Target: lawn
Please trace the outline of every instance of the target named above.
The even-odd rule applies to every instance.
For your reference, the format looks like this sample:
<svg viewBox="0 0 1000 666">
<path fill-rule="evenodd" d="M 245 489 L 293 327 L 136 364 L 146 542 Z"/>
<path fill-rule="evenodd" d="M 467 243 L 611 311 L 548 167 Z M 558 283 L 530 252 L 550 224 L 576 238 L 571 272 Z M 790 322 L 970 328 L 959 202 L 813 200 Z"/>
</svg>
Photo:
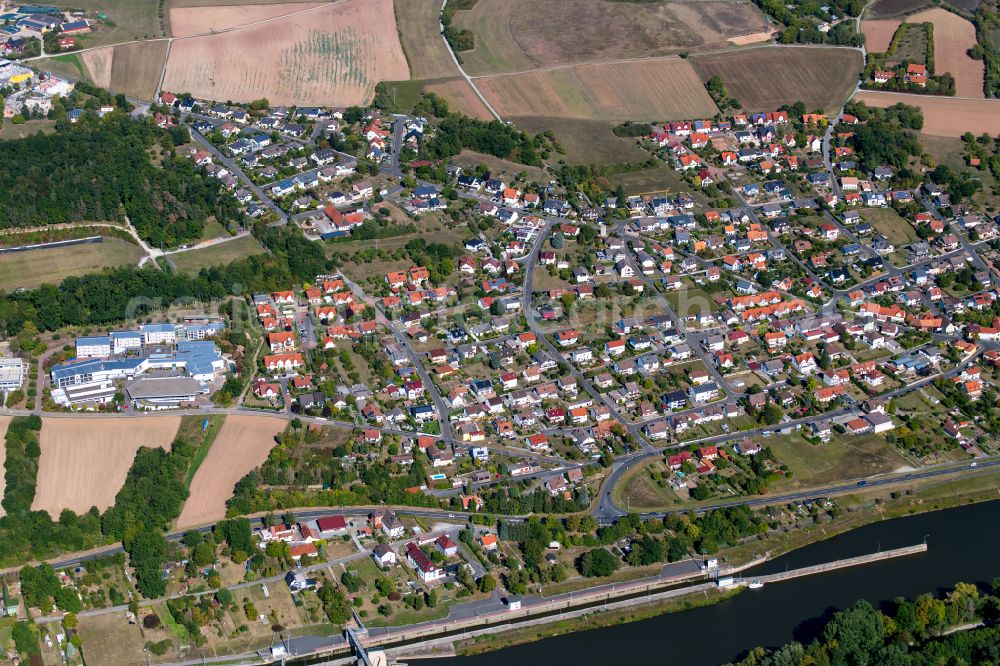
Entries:
<svg viewBox="0 0 1000 666">
<path fill-rule="evenodd" d="M 635 195 L 659 193 L 671 193 L 675 194 L 683 191 L 690 192 L 690 187 L 676 170 L 664 164 L 658 168 L 627 172 L 613 175 L 609 177 L 609 190 L 621 186 L 627 195 Z M 699 197 L 701 193 L 695 192 L 691 196 Z"/>
<path fill-rule="evenodd" d="M 88 81 L 91 79 L 78 55 L 71 53 L 39 60 L 36 64 L 39 69 L 50 72 L 58 76 L 62 76 L 70 79 Z"/>
<path fill-rule="evenodd" d="M 919 238 L 914 227 L 894 210 L 890 208 L 873 208 L 860 211 L 863 219 L 874 227 L 880 233 L 884 235 L 897 247 L 903 246 L 917 241 Z"/>
<path fill-rule="evenodd" d="M 137 263 L 142 255 L 141 249 L 134 244 L 115 238 L 104 238 L 102 242 L 89 243 L 0 254 L 0 289 L 11 290 L 22 288 L 34 288 L 44 283 L 59 284 L 65 277 L 101 271 L 105 268 Z"/>
<path fill-rule="evenodd" d="M 186 488 L 190 489 L 191 483 L 196 472 L 207 456 L 211 446 L 215 439 L 225 420 L 225 415 L 214 415 L 205 418 L 208 422 L 208 426 L 206 430 L 202 431 L 199 424 L 198 436 L 200 436 L 200 443 L 192 459 L 188 470 L 184 480 L 184 484 Z M 196 441 L 199 437 L 194 437 Z"/>
<path fill-rule="evenodd" d="M 760 440 L 763 445 L 770 448 L 777 459 L 786 464 L 792 473 L 792 478 L 774 484 L 774 490 L 786 490 L 804 487 L 829 484 L 886 473 L 910 466 L 909 462 L 900 455 L 886 440 L 883 435 L 869 435 L 857 437 L 835 435 L 829 443 L 814 445 L 807 441 L 799 433 L 780 437 L 774 436 Z"/>
<path fill-rule="evenodd" d="M 715 300 L 719 298 L 725 299 L 732 295 L 727 290 L 711 293 L 684 279 L 682 289 L 669 291 L 664 295 L 671 308 L 678 317 L 685 318 L 707 310 L 714 313 L 723 307 Z"/>
<path fill-rule="evenodd" d="M 88 663 L 99 664 L 138 664 L 145 663 L 142 632 L 137 624 L 129 624 L 123 612 L 79 617 L 79 632 L 82 643 L 82 648 Z"/>
<path fill-rule="evenodd" d="M 216 244 L 202 249 L 195 249 L 169 255 L 169 259 L 179 273 L 196 273 L 203 268 L 207 268 L 212 266 L 225 265 L 248 256 L 265 252 L 259 242 L 252 236 L 248 235 L 234 240 Z"/>
</svg>

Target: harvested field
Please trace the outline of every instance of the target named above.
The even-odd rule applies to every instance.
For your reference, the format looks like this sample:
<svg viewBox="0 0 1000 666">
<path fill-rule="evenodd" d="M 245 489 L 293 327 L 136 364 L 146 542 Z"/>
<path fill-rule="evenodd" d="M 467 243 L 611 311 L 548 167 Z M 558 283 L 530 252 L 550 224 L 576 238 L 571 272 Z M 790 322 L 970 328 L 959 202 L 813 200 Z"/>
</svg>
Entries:
<svg viewBox="0 0 1000 666">
<path fill-rule="evenodd" d="M 899 20 L 885 19 L 878 20 L 865 20 L 861 21 L 861 29 L 866 39 L 866 47 L 869 52 L 874 53 L 881 53 L 886 52 L 892 40 L 893 35 L 901 23 Z"/>
<path fill-rule="evenodd" d="M 6 449 L 5 446 L 0 446 L 0 498 L 2 498 L 5 492 L 6 483 L 5 478 L 5 470 L 4 466 Z M 0 415 L 0 442 L 3 442 L 6 432 L 8 426 L 13 417 L 10 416 Z M 2 505 L 0 505 L 0 517 L 5 514 Z"/>
<path fill-rule="evenodd" d="M 0 289 L 34 288 L 44 283 L 57 284 L 66 277 L 101 271 L 105 268 L 138 263 L 143 251 L 136 245 L 120 239 L 108 237 L 99 243 L 89 243 L 0 254 Z M 32 129 L 32 133 L 38 130 L 37 126 Z"/>
<path fill-rule="evenodd" d="M 190 7 L 172 7 L 169 14 L 172 37 L 187 37 L 207 33 L 224 31 L 258 22 L 271 20 L 307 9 L 318 7 L 323 3 L 290 2 L 286 4 L 232 5 Z"/>
<path fill-rule="evenodd" d="M 114 53 L 114 47 L 106 47 L 83 52 L 78 55 L 82 61 L 92 81 L 98 86 L 108 88 L 111 82 L 112 68 L 112 64 Z"/>
<path fill-rule="evenodd" d="M 410 76 L 395 27 L 391 0 L 346 0 L 266 23 L 224 33 L 175 41 L 170 51 L 163 85 L 165 89 L 188 91 L 197 97 L 247 102 L 266 96 L 272 104 L 302 104 L 343 106 L 368 103 L 373 95 L 375 84 L 381 80 L 407 80 Z"/>
<path fill-rule="evenodd" d="M 102 511 L 113 505 L 115 496 L 123 484 L 138 449 L 143 446 L 168 449 L 178 429 L 180 416 L 154 416 L 138 418 L 114 418 L 108 417 L 44 418 L 40 438 L 41 454 L 39 464 L 36 495 L 31 509 L 46 511 L 56 519 L 64 508 L 82 514 L 94 506 Z"/>
<path fill-rule="evenodd" d="M 681 58 L 667 57 L 627 62 L 579 65 L 477 79 L 476 84 L 501 116 L 524 115 L 611 121 L 638 120 L 669 120 L 715 115 L 717 109 L 689 62 Z"/>
<path fill-rule="evenodd" d="M 809 109 L 821 108 L 828 112 L 836 111 L 854 89 L 863 64 L 860 52 L 851 49 L 799 47 L 762 47 L 722 54 L 690 57 L 691 64 L 704 82 L 716 74 L 722 77 L 731 96 L 741 102 L 744 110 L 750 112 L 771 111 L 785 104 L 802 100 Z"/>
<path fill-rule="evenodd" d="M 111 65 L 109 89 L 137 99 L 151 101 L 155 97 L 167 54 L 168 42 L 164 41 L 142 42 L 115 47 Z"/>
<path fill-rule="evenodd" d="M 767 21 L 752 3 L 737 3 L 726 0 L 705 0 L 660 3 L 601 0 L 479 0 L 472 9 L 455 12 L 454 23 L 475 33 L 475 49 L 460 53 L 467 73 L 480 75 L 520 71 L 560 65 L 667 55 L 683 50 L 694 51 L 725 47 L 728 39 L 766 31 Z"/>
<path fill-rule="evenodd" d="M 435 93 L 448 101 L 450 110 L 461 112 L 471 117 L 486 120 L 495 120 L 493 115 L 464 78 L 454 78 L 454 79 L 431 83 L 424 86 L 424 91 Z"/>
<path fill-rule="evenodd" d="M 931 22 L 934 26 L 934 47 L 935 73 L 940 74 L 949 72 L 955 77 L 956 97 L 984 97 L 984 62 L 971 59 L 966 51 L 977 43 L 975 26 L 967 20 L 942 8 L 937 7 L 908 16 L 905 22 L 916 23 Z"/>
<path fill-rule="evenodd" d="M 425 79 L 448 78 L 458 75 L 458 70 L 447 49 L 440 33 L 439 20 L 441 5 L 440 0 L 396 0 L 394 4 L 397 26 L 403 51 L 409 64 L 410 72 L 413 79 Z"/>
<path fill-rule="evenodd" d="M 225 517 L 225 503 L 232 495 L 235 484 L 250 471 L 263 463 L 274 444 L 274 437 L 286 427 L 287 421 L 276 417 L 241 415 L 229 415 L 191 484 L 191 493 L 178 520 L 178 527 L 182 528 L 204 524 Z"/>
<path fill-rule="evenodd" d="M 570 164 L 614 164 L 644 162 L 651 156 L 639 146 L 634 138 L 622 138 L 613 134 L 612 125 L 608 122 L 532 116 L 534 117 L 514 117 L 508 118 L 520 129 L 536 134 L 550 129 L 566 154 L 556 156 Z"/>
<path fill-rule="evenodd" d="M 922 95 L 897 94 L 881 92 L 865 91 L 857 94 L 856 99 L 872 106 L 883 108 L 899 103 L 920 107 L 923 112 L 924 121 L 923 133 L 937 136 L 960 137 L 968 131 L 978 135 L 984 132 L 993 135 L 1000 134 L 1000 101 L 983 99 L 962 99 Z"/>
<path fill-rule="evenodd" d="M 743 45 L 749 45 L 769 41 L 774 37 L 774 33 L 770 30 L 733 37 L 732 37 L 727 40 L 730 44 L 742 46 Z"/>
</svg>

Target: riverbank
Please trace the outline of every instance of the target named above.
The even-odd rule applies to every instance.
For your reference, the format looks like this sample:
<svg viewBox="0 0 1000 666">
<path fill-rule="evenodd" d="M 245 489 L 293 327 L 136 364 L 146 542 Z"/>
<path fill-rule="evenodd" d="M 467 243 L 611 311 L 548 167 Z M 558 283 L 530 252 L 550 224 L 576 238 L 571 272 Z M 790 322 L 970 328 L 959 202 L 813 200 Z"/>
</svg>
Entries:
<svg viewBox="0 0 1000 666">
<path fill-rule="evenodd" d="M 842 507 L 842 513 L 832 522 L 794 529 L 787 532 L 774 532 L 725 550 L 721 554 L 730 566 L 735 567 L 765 558 L 773 562 L 795 551 L 802 551 L 886 520 L 937 512 L 961 506 L 989 501 L 1000 497 L 1000 472 L 985 472 L 981 475 L 896 489 L 889 493 L 884 490 L 863 491 L 838 497 L 836 501 Z M 700 590 L 663 600 L 634 603 L 626 608 L 587 613 L 573 618 L 565 618 L 524 627 L 515 627 L 503 632 L 492 631 L 476 637 L 454 641 L 455 655 L 469 657 L 576 633 L 648 620 L 682 611 L 712 606 L 735 597 L 738 591 Z"/>
<path fill-rule="evenodd" d="M 665 614 L 707 606 L 731 599 L 744 591 L 744 586 L 726 590 L 704 590 L 671 599 L 633 604 L 626 608 L 606 610 L 598 609 L 574 618 L 568 618 L 527 627 L 513 628 L 507 631 L 490 633 L 454 642 L 454 649 L 457 656 L 471 656 L 568 634 L 645 620 Z"/>
</svg>

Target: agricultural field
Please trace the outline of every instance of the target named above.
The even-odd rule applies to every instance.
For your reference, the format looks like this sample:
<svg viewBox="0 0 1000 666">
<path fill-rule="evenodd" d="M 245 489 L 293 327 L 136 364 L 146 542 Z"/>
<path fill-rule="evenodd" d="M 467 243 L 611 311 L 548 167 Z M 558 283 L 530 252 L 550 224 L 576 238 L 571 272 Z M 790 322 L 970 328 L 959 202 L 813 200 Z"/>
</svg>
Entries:
<svg viewBox="0 0 1000 666">
<path fill-rule="evenodd" d="M 193 274 L 204 268 L 228 264 L 234 261 L 251 255 L 263 253 L 264 249 L 253 236 L 248 235 L 234 240 L 218 243 L 204 248 L 191 250 L 169 255 L 168 259 L 178 272 Z"/>
<path fill-rule="evenodd" d="M 767 20 L 751 3 L 737 3 L 726 0 L 702 0 L 691 2 L 650 3 L 637 2 L 623 3 L 606 0 L 549 0 L 540 3 L 529 0 L 479 0 L 472 9 L 455 12 L 454 23 L 475 33 L 475 48 L 461 53 L 465 71 L 471 75 L 481 75 L 520 71 L 571 64 L 652 57 L 687 51 L 705 50 L 725 47 L 729 38 L 765 31 Z"/>
<path fill-rule="evenodd" d="M 434 93 L 447 100 L 450 110 L 463 113 L 471 117 L 483 120 L 495 120 L 493 115 L 468 82 L 463 78 L 457 78 L 427 82 L 423 87 L 424 91 Z"/>
<path fill-rule="evenodd" d="M 409 64 L 411 77 L 416 80 L 458 77 L 458 71 L 440 33 L 439 20 L 441 5 L 440 0 L 396 0 L 394 4 L 397 28 L 403 51 Z"/>
<path fill-rule="evenodd" d="M 935 96 L 862 91 L 855 98 L 869 105 L 882 108 L 901 103 L 921 108 L 924 116 L 923 133 L 937 136 L 960 137 L 968 131 L 976 135 L 987 133 L 993 135 L 1000 134 L 1000 101 L 984 99 L 960 99 Z"/>
<path fill-rule="evenodd" d="M 394 26 L 392 0 L 346 0 L 261 24 L 218 34 L 179 40 L 172 45 L 167 62 L 163 89 L 187 91 L 200 98 L 229 100 L 245 102 L 265 97 L 273 104 L 299 104 L 344 106 L 369 103 L 377 82 L 406 80 L 411 76 Z"/>
<path fill-rule="evenodd" d="M 650 154 L 637 145 L 636 139 L 619 137 L 612 132 L 612 126 L 608 122 L 559 118 L 533 117 L 522 117 L 514 116 L 506 119 L 511 121 L 520 129 L 533 133 L 551 130 L 566 154 L 556 156 L 570 164 L 587 164 L 591 163 L 608 164 L 645 162 Z"/>
<path fill-rule="evenodd" d="M 890 208 L 873 208 L 859 211 L 863 220 L 871 224 L 877 232 L 886 236 L 894 245 L 898 247 L 915 242 L 919 239 L 914 228 L 907 220 L 903 218 L 894 210 Z"/>
<path fill-rule="evenodd" d="M 967 20 L 938 6 L 907 17 L 906 22 L 918 23 L 929 22 L 934 25 L 934 48 L 935 74 L 950 72 L 955 79 L 956 97 L 984 97 L 984 62 L 971 59 L 967 51 L 977 43 L 975 26 Z"/>
<path fill-rule="evenodd" d="M 138 2 L 134 0 L 59 0 L 46 4 L 69 9 L 93 12 L 104 12 L 107 16 L 107 21 L 99 24 L 94 32 L 81 36 L 81 46 L 92 47 L 143 39 L 164 38 L 168 36 L 168 27 L 165 19 L 160 19 L 157 2 Z"/>
<path fill-rule="evenodd" d="M 291 2 L 286 4 L 232 5 L 182 7 L 176 5 L 172 6 L 169 15 L 172 36 L 176 38 L 219 32 L 259 22 L 268 21 L 297 12 L 322 6 L 322 3 Z"/>
<path fill-rule="evenodd" d="M 167 55 L 168 42 L 163 41 L 143 42 L 114 47 L 108 88 L 115 92 L 119 92 L 136 99 L 151 101 L 155 97 Z"/>
<path fill-rule="evenodd" d="M 800 47 L 761 47 L 723 54 L 691 57 L 690 61 L 704 82 L 716 74 L 724 80 L 730 96 L 740 101 L 745 112 L 773 111 L 783 104 L 803 101 L 808 109 L 822 109 L 829 113 L 836 112 L 855 87 L 859 73 L 863 65 L 861 53 L 852 49 Z"/>
<path fill-rule="evenodd" d="M 641 120 L 666 120 L 712 116 L 718 110 L 688 60 L 666 57 L 626 63 L 588 64 L 476 79 L 476 84 L 501 116 L 523 115 L 608 121 Z"/>
<path fill-rule="evenodd" d="M 861 21 L 861 30 L 865 36 L 866 40 L 866 47 L 869 52 L 876 53 L 886 52 L 892 40 L 892 38 L 900 24 L 900 20 L 886 19 L 877 19 L 875 20 L 865 20 Z"/>
<path fill-rule="evenodd" d="M 229 415 L 191 484 L 190 494 L 178 519 L 178 528 L 190 527 L 217 520 L 225 516 L 225 503 L 232 496 L 234 484 L 252 470 L 263 463 L 274 444 L 274 437 L 286 427 L 287 421 L 277 417 L 242 415 Z"/>
<path fill-rule="evenodd" d="M 98 272 L 105 268 L 137 263 L 142 256 L 142 251 L 137 245 L 120 239 L 107 237 L 101 242 L 0 254 L 0 289 L 9 290 L 20 288 L 33 288 L 45 283 L 57 284 L 67 276 Z"/>
<path fill-rule="evenodd" d="M 104 47 L 83 52 L 78 55 L 90 79 L 97 85 L 106 88 L 110 86 L 113 59 L 114 55 L 114 47 Z"/>
<path fill-rule="evenodd" d="M 864 14 L 865 17 L 871 19 L 878 19 L 897 18 L 924 8 L 932 4 L 931 0 L 875 0 L 867 9 Z"/>
<path fill-rule="evenodd" d="M 5 435 L 8 426 L 13 417 L 12 416 L 0 415 L 0 442 Z M 6 453 L 6 447 L 0 447 L 0 473 L 4 470 L 5 457 Z M 3 497 L 6 486 L 5 476 L 1 474 L 0 475 L 0 497 Z M 5 512 L 0 505 L 0 516 L 3 516 Z"/>
<path fill-rule="evenodd" d="M 114 504 L 115 496 L 123 484 L 139 447 L 169 449 L 180 424 L 180 416 L 164 416 L 132 419 L 90 417 L 66 418 L 44 418 L 40 438 L 41 453 L 37 478 L 37 490 L 31 510 L 45 510 L 56 519 L 64 508 L 82 514 L 95 505 L 101 512 Z"/>
</svg>

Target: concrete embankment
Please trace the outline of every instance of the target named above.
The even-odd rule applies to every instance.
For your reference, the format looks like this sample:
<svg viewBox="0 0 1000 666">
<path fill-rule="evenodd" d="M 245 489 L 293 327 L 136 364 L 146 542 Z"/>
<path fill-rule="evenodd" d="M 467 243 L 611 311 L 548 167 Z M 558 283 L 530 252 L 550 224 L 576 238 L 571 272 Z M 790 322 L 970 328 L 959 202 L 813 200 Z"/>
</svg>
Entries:
<svg viewBox="0 0 1000 666">
<path fill-rule="evenodd" d="M 921 553 L 927 551 L 927 543 L 922 543 L 916 545 L 878 552 L 871 554 L 839 560 L 832 562 L 759 577 L 755 580 L 765 583 L 777 582 L 804 576 L 822 573 L 839 569 L 857 566 L 879 561 Z"/>
<path fill-rule="evenodd" d="M 434 652 L 431 648 L 450 644 L 455 641 L 527 626 L 541 625 L 562 620 L 577 618 L 596 612 L 627 607 L 635 604 L 661 601 L 694 594 L 706 594 L 719 588 L 719 583 L 711 581 L 676 587 L 678 581 L 654 581 L 644 580 L 631 585 L 622 585 L 590 595 L 585 592 L 575 593 L 572 599 L 565 598 L 516 610 L 493 613 L 458 621 L 446 621 L 434 626 L 416 627 L 388 635 L 370 638 L 365 645 L 384 645 L 386 653 L 400 660 L 417 659 Z M 927 544 L 920 544 L 884 551 L 758 577 L 752 579 L 767 584 L 925 552 Z M 725 578 L 762 563 L 756 560 L 742 567 L 719 570 L 719 578 Z M 737 579 L 731 587 L 746 586 L 750 579 Z M 387 647 L 401 642 L 411 643 L 417 640 L 416 644 Z"/>
</svg>

